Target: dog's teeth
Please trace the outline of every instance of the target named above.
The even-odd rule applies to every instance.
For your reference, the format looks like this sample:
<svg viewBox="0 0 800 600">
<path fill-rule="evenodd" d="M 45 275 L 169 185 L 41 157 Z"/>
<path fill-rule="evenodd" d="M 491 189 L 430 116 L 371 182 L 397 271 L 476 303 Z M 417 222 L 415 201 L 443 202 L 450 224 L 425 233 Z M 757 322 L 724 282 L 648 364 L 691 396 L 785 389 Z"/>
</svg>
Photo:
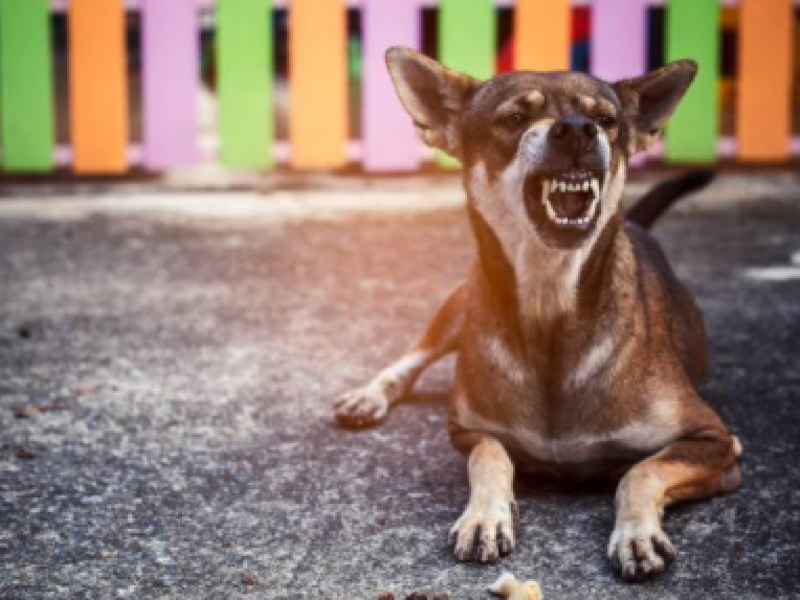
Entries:
<svg viewBox="0 0 800 600">
<path fill-rule="evenodd" d="M 583 191 L 589 191 L 590 185 L 588 181 L 584 181 L 582 188 Z"/>
<path fill-rule="evenodd" d="M 542 197 L 542 202 L 544 205 L 549 218 L 553 221 L 556 221 L 557 215 L 549 200 L 551 183 L 546 180 L 543 184 Z"/>
<path fill-rule="evenodd" d="M 600 198 L 598 193 L 590 204 L 589 210 L 585 218 L 587 222 L 593 218 L 595 214 Z"/>
<path fill-rule="evenodd" d="M 595 198 L 599 198 L 600 195 L 600 191 L 599 182 L 596 178 L 592 178 L 591 183 L 591 188 L 594 194 Z"/>
</svg>

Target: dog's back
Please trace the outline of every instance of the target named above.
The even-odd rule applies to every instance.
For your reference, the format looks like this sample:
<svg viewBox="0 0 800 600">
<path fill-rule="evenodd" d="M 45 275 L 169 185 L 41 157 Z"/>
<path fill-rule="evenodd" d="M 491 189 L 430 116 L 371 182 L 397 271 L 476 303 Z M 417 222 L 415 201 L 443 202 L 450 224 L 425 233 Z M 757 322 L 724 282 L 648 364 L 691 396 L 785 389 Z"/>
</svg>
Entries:
<svg viewBox="0 0 800 600">
<path fill-rule="evenodd" d="M 706 187 L 714 180 L 716 173 L 712 170 L 697 170 L 670 179 L 656 185 L 626 212 L 627 234 L 633 242 L 638 261 L 646 268 L 655 272 L 662 287 L 665 299 L 663 306 L 672 341 L 684 367 L 694 383 L 698 383 L 707 371 L 708 361 L 706 333 L 702 315 L 691 295 L 675 275 L 659 244 L 648 232 L 657 221 L 677 202 Z"/>
</svg>

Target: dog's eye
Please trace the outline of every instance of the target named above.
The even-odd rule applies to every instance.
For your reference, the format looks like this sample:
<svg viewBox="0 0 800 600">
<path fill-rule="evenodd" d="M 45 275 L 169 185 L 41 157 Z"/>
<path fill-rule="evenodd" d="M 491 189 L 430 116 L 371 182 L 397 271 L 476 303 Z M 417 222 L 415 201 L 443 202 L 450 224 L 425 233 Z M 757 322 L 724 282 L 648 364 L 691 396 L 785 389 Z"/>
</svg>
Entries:
<svg viewBox="0 0 800 600">
<path fill-rule="evenodd" d="M 515 112 L 502 116 L 499 120 L 499 124 L 504 127 L 510 129 L 516 129 L 520 127 L 525 121 L 525 115 L 521 112 Z"/>
<path fill-rule="evenodd" d="M 615 117 L 608 115 L 603 115 L 599 117 L 598 124 L 605 129 L 611 129 L 617 125 L 617 121 Z"/>
</svg>

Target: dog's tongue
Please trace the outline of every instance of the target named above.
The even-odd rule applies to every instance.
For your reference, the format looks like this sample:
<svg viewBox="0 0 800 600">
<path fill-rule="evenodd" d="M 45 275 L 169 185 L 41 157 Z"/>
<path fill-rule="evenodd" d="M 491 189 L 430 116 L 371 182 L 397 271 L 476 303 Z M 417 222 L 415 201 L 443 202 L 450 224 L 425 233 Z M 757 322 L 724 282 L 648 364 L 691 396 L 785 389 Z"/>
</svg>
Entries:
<svg viewBox="0 0 800 600">
<path fill-rule="evenodd" d="M 582 215 L 586 209 L 586 201 L 587 197 L 586 193 L 578 192 L 562 192 L 552 204 L 559 217 L 574 218 Z"/>
</svg>

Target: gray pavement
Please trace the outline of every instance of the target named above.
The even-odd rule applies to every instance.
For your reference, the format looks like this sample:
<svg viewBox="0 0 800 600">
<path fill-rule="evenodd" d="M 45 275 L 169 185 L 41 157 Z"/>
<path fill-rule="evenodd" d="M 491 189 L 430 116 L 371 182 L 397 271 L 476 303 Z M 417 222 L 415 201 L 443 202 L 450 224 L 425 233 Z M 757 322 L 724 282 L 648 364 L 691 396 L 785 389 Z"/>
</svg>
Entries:
<svg viewBox="0 0 800 600">
<path fill-rule="evenodd" d="M 445 363 L 426 376 L 414 400 L 397 408 L 382 428 L 356 433 L 336 429 L 328 405 L 337 394 L 362 382 L 410 343 L 437 305 L 466 272 L 474 251 L 455 186 L 398 192 L 383 211 L 379 192 L 340 192 L 329 210 L 312 194 L 85 197 L 0 200 L 0 598 L 172 598 L 373 599 L 386 590 L 401 598 L 415 591 L 471 600 L 488 598 L 485 588 L 505 569 L 540 581 L 547 599 L 800 598 L 800 186 L 792 180 L 722 181 L 716 190 L 668 216 L 656 229 L 680 275 L 688 282 L 705 310 L 712 344 L 712 370 L 704 392 L 745 445 L 744 484 L 737 494 L 675 508 L 665 522 L 680 557 L 666 578 L 636 587 L 619 583 L 606 563 L 605 548 L 613 523 L 612 489 L 566 488 L 545 482 L 519 482 L 521 521 L 517 553 L 497 566 L 456 564 L 447 548 L 447 531 L 467 501 L 464 461 L 448 444 L 443 400 L 450 385 L 452 363 Z"/>
</svg>

